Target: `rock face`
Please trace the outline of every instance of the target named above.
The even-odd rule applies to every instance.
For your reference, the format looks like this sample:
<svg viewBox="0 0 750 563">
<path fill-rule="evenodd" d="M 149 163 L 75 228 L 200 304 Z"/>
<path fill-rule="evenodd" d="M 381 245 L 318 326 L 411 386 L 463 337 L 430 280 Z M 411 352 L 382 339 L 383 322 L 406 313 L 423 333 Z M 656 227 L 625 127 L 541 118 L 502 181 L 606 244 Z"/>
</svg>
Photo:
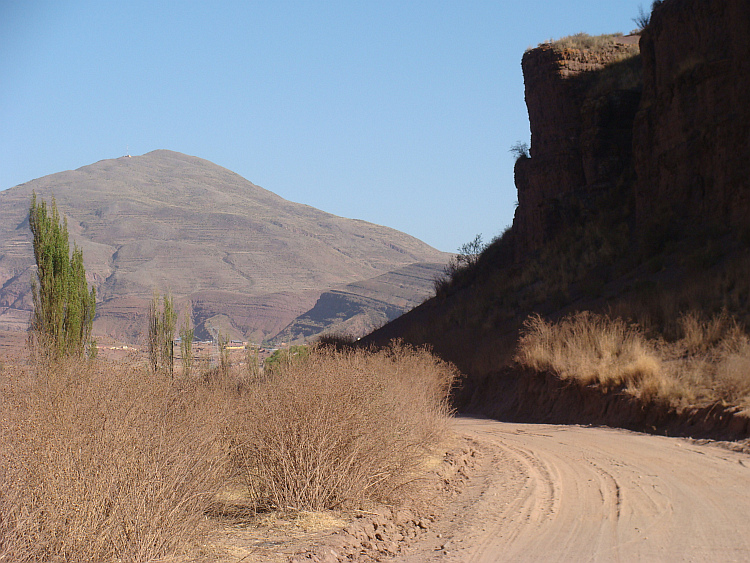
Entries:
<svg viewBox="0 0 750 563">
<path fill-rule="evenodd" d="M 637 55 L 637 47 L 621 38 L 614 37 L 604 41 L 605 45 L 595 50 L 547 45 L 526 52 L 522 61 L 532 140 L 530 158 L 520 157 L 514 169 L 519 202 L 513 223 L 518 242 L 518 258 L 541 247 L 561 227 L 565 218 L 560 206 L 564 199 L 572 194 L 583 195 L 610 185 L 629 163 L 632 123 L 640 98 L 640 80 L 630 72 L 611 72 L 612 85 L 607 83 L 606 67 L 616 65 L 638 68 L 638 60 L 624 61 Z"/>
<path fill-rule="evenodd" d="M 364 338 L 364 344 L 384 343 L 396 337 L 415 345 L 427 344 L 466 375 L 456 402 L 483 414 L 512 419 L 518 415 L 539 421 L 555 412 L 562 416 L 554 422 L 631 425 L 651 429 L 746 436 L 748 420 L 718 405 L 677 415 L 630 400 L 616 390 L 594 396 L 591 388 L 577 390 L 549 374 L 521 373 L 514 360 L 525 317 L 536 314 L 555 320 L 574 311 L 589 310 L 634 320 L 668 335 L 682 312 L 693 311 L 710 316 L 724 308 L 746 326 L 750 324 L 748 277 L 750 250 L 750 8 L 749 0 L 664 0 L 654 8 L 650 24 L 640 38 L 640 54 L 619 60 L 615 40 L 586 39 L 589 45 L 547 44 L 526 53 L 522 60 L 532 139 L 530 156 L 520 156 L 515 168 L 518 202 L 513 227 L 480 256 L 475 268 L 462 272 L 437 296 Z"/>
<path fill-rule="evenodd" d="M 595 47 L 543 45 L 526 53 L 522 61 L 531 132 L 531 158 L 519 158 L 515 170 L 518 204 L 514 220 L 517 259 L 544 246 L 569 219 L 564 208 L 571 195 L 585 205 L 587 198 L 603 190 L 622 190 L 621 200 L 634 201 L 635 225 L 640 231 L 669 219 L 681 224 L 725 225 L 747 231 L 750 218 L 750 3 L 744 0 L 665 0 L 654 7 L 650 22 L 640 38 L 640 57 L 624 58 L 638 52 L 623 43 L 632 38 L 616 38 Z"/>
<path fill-rule="evenodd" d="M 650 24 L 643 34 L 640 45 L 643 62 L 643 98 L 634 126 L 634 153 L 638 180 L 636 202 L 638 221 L 641 225 L 656 221 L 677 206 L 685 219 L 729 224 L 736 227 L 744 227 L 750 218 L 750 71 L 750 3 L 745 0 L 668 0 L 654 7 Z"/>
</svg>

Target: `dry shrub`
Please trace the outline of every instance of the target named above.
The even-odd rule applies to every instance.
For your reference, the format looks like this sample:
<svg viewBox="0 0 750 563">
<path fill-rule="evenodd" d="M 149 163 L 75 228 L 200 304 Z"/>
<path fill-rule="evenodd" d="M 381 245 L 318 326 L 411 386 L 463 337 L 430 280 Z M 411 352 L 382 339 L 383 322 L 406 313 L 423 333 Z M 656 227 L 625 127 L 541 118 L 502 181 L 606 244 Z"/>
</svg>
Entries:
<svg viewBox="0 0 750 563">
<path fill-rule="evenodd" d="M 455 377 L 454 369 L 423 350 L 396 345 L 379 352 L 318 348 L 308 356 L 285 362 L 262 378 L 250 378 L 240 387 L 229 372 L 214 378 L 201 378 L 195 383 L 151 374 L 147 366 L 78 361 L 49 364 L 42 361 L 27 369 L 4 369 L 0 380 L 0 562 L 63 561 L 132 562 L 174 559 L 192 549 L 201 533 L 211 528 L 206 515 L 220 513 L 221 495 L 240 473 L 256 501 L 252 508 L 269 507 L 308 509 L 335 508 L 371 500 L 394 500 L 447 428 L 448 394 Z"/>
<path fill-rule="evenodd" d="M 597 384 L 607 388 L 625 386 L 627 392 L 645 399 L 667 398 L 677 392 L 678 383 L 662 369 L 662 362 L 653 346 L 648 342 L 636 326 L 627 324 L 621 319 L 615 319 L 587 312 L 582 312 L 562 318 L 558 323 L 547 322 L 538 315 L 530 316 L 524 324 L 515 360 L 520 364 L 539 371 L 551 371 L 563 379 L 577 380 L 584 384 Z"/>
<path fill-rule="evenodd" d="M 313 511 L 349 507 L 368 500 L 393 501 L 429 451 L 443 436 L 449 411 L 447 398 L 456 375 L 454 368 L 425 351 L 394 343 L 390 348 L 376 352 L 319 347 L 298 361 L 281 363 L 266 380 L 258 381 L 242 395 L 232 426 L 233 459 L 255 501 L 255 508 L 288 508 Z"/>
<path fill-rule="evenodd" d="M 733 346 L 725 347 L 722 351 L 716 373 L 716 391 L 722 401 L 733 404 L 740 404 L 746 407 L 750 405 L 750 342 L 744 334 L 742 339 Z"/>
<path fill-rule="evenodd" d="M 219 441 L 226 402 L 217 397 L 217 391 L 197 386 L 177 387 L 171 380 L 150 374 L 145 366 L 127 366 L 81 361 L 38 366 L 28 371 L 2 374 L 0 417 L 0 561 L 128 561 L 150 561 L 170 556 L 193 540 L 202 527 L 205 511 L 224 478 L 226 465 Z"/>
<path fill-rule="evenodd" d="M 342 349 L 354 346 L 358 339 L 352 335 L 343 333 L 326 333 L 328 334 L 323 334 L 317 337 L 315 344 L 320 347 L 330 347 L 338 349 Z"/>
<path fill-rule="evenodd" d="M 601 50 L 610 48 L 614 43 L 615 38 L 621 37 L 621 34 L 608 34 L 593 36 L 582 32 L 572 35 L 566 36 L 556 40 L 551 40 L 546 43 L 558 49 L 566 49 Z M 542 43 L 540 46 L 546 44 Z"/>
</svg>

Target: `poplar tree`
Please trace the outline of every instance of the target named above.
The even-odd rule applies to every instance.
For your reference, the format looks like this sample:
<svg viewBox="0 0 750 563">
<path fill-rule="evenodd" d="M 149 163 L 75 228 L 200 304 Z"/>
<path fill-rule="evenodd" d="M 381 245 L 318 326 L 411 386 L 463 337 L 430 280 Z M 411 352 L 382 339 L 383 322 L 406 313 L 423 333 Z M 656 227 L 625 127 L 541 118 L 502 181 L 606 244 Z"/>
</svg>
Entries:
<svg viewBox="0 0 750 563">
<path fill-rule="evenodd" d="M 184 322 L 180 330 L 180 347 L 183 369 L 183 374 L 186 378 L 190 376 L 193 363 L 192 343 L 194 336 L 194 328 L 191 328 L 190 323 L 190 315 L 186 314 L 185 317 Z"/>
<path fill-rule="evenodd" d="M 33 247 L 37 270 L 36 279 L 32 279 L 32 293 L 34 308 L 30 328 L 32 342 L 37 343 L 57 357 L 64 356 L 83 356 L 90 339 L 95 311 L 96 295 L 94 286 L 89 290 L 85 275 L 82 252 L 74 243 L 72 256 L 70 252 L 66 218 L 62 222 L 53 196 L 50 215 L 45 201 L 38 202 L 33 192 L 29 214 L 29 223 L 33 238 Z"/>
<path fill-rule="evenodd" d="M 164 295 L 160 305 L 160 298 L 158 292 L 154 292 L 149 309 L 149 317 L 148 340 L 150 364 L 154 373 L 163 371 L 172 376 L 174 368 L 174 356 L 173 341 L 176 324 L 177 316 L 174 306 L 174 301 L 170 294 Z"/>
</svg>

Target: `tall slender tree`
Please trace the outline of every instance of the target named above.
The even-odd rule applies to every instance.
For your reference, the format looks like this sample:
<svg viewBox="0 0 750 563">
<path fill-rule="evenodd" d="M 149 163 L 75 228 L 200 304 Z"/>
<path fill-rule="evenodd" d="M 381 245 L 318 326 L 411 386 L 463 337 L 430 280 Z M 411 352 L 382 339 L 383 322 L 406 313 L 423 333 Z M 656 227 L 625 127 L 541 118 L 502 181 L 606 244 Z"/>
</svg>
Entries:
<svg viewBox="0 0 750 563">
<path fill-rule="evenodd" d="M 172 296 L 168 293 L 160 299 L 159 293 L 155 291 L 149 309 L 149 326 L 148 333 L 149 359 L 154 373 L 162 371 L 172 376 L 174 368 L 174 354 L 173 341 L 177 317 Z"/>
<path fill-rule="evenodd" d="M 190 316 L 189 311 L 185 316 L 183 324 L 179 331 L 180 335 L 180 347 L 183 370 L 183 374 L 186 378 L 190 376 L 193 364 L 192 344 L 195 332 L 190 323 Z"/>
<path fill-rule="evenodd" d="M 72 257 L 70 253 L 66 218 L 61 223 L 54 196 L 51 203 L 51 216 L 44 200 L 37 204 L 36 193 L 33 193 L 29 213 L 29 223 L 33 238 L 33 247 L 37 270 L 36 279 L 32 279 L 32 293 L 34 308 L 30 328 L 31 341 L 58 356 L 82 356 L 90 339 L 96 304 L 96 294 L 94 286 L 89 290 L 85 275 L 82 251 L 74 244 Z"/>
</svg>

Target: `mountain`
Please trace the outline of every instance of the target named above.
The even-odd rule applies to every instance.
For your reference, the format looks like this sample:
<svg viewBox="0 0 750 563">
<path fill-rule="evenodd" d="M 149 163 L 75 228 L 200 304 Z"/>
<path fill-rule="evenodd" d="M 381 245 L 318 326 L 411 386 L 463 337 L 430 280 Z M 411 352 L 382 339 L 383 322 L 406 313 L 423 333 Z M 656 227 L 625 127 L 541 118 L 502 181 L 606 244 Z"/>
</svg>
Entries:
<svg viewBox="0 0 750 563">
<path fill-rule="evenodd" d="M 53 195 L 61 212 L 66 217 L 71 238 L 83 251 L 87 274 L 97 290 L 98 301 L 94 332 L 132 341 L 145 330 L 145 314 L 154 290 L 171 292 L 181 310 L 190 311 L 198 335 L 205 338 L 219 330 L 234 338 L 268 339 L 312 308 L 324 291 L 363 282 L 418 263 L 438 273 L 449 256 L 402 232 L 358 220 L 341 218 L 301 204 L 290 202 L 209 161 L 175 152 L 160 150 L 139 156 L 117 158 L 40 178 L 0 192 L 0 329 L 25 329 L 31 305 L 30 286 L 33 258 L 27 215 L 32 191 L 49 202 Z M 374 292 L 375 301 L 391 304 L 401 312 L 428 296 L 433 287 L 429 276 L 407 289 L 408 299 L 388 295 L 389 288 L 382 284 Z"/>
</svg>

